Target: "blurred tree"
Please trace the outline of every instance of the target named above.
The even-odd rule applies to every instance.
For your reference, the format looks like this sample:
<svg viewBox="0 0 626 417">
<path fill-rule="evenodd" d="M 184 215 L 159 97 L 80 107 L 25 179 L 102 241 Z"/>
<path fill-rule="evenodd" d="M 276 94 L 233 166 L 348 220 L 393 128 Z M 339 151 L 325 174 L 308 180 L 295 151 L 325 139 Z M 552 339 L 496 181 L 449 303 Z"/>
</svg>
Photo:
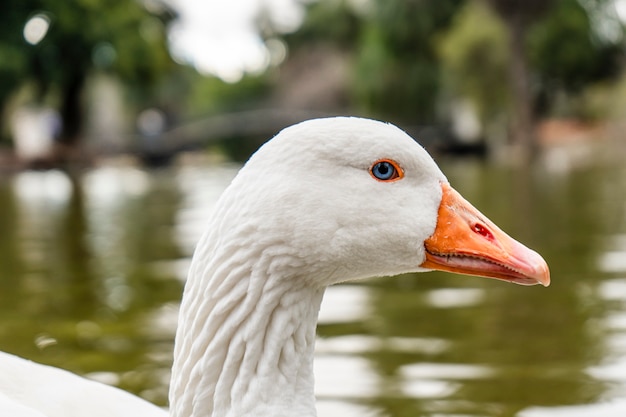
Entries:
<svg viewBox="0 0 626 417">
<path fill-rule="evenodd" d="M 24 51 L 26 44 L 23 37 L 23 27 L 26 20 L 25 18 L 31 14 L 32 7 L 29 0 L 22 1 L 14 1 L 10 8 L 5 6 L 0 14 L 0 123 L 1 123 L 8 97 L 19 83 L 27 65 L 28 58 Z M 0 126 L 0 132 L 4 133 L 1 124 Z"/>
<path fill-rule="evenodd" d="M 477 113 L 483 127 L 488 126 L 490 122 L 509 112 L 510 108 L 510 99 L 508 69 L 510 54 L 507 37 L 508 33 L 503 23 L 483 1 L 468 1 L 455 17 L 450 29 L 439 41 L 439 53 L 446 81 L 447 88 L 452 96 L 466 98 L 470 100 Z"/>
<path fill-rule="evenodd" d="M 360 9 L 354 6 L 353 2 L 346 0 L 321 0 L 308 4 L 306 17 L 301 27 L 296 31 L 284 36 L 290 48 L 297 49 L 301 47 L 307 47 L 313 43 L 331 43 L 340 48 L 350 50 L 356 46 L 362 29 L 362 20 L 368 9 Z"/>
<path fill-rule="evenodd" d="M 327 112 L 349 112 L 354 100 L 350 85 L 356 53 L 363 28 L 364 17 L 368 11 L 366 3 L 347 0 L 323 0 L 308 3 L 306 17 L 301 27 L 295 32 L 282 36 L 289 52 L 286 61 L 275 74 L 280 75 L 279 83 L 273 91 L 273 101 L 287 107 L 297 107 Z"/>
<path fill-rule="evenodd" d="M 615 25 L 614 37 L 602 38 L 593 24 L 593 11 L 609 4 L 608 0 L 594 0 L 594 9 L 588 10 L 577 0 L 557 0 L 548 9 L 544 3 L 516 15 L 515 7 L 522 7 L 514 1 L 499 5 L 501 13 L 495 13 L 494 1 L 469 0 L 455 17 L 450 29 L 439 41 L 440 57 L 446 78 L 446 87 L 455 96 L 471 99 L 484 125 L 505 112 L 512 120 L 511 131 L 517 141 L 527 141 L 531 150 L 535 146 L 532 134 L 534 117 L 569 116 L 581 117 L 580 98 L 589 87 L 597 82 L 614 80 L 619 73 L 623 53 L 619 45 L 622 39 L 621 24 Z M 507 18 L 524 27 L 523 33 L 516 33 L 515 48 L 511 47 L 513 26 L 503 17 L 510 14 Z"/>
<path fill-rule="evenodd" d="M 0 16 L 0 56 L 8 59 L 0 59 L 0 80 L 0 103 L 5 103 L 9 94 L 26 80 L 36 84 L 35 100 L 41 103 L 50 93 L 57 97 L 59 111 L 63 123 L 59 142 L 71 146 L 79 140 L 83 122 L 81 97 L 87 78 L 92 71 L 98 70 L 114 74 L 136 90 L 143 93 L 171 68 L 172 62 L 167 50 L 164 24 L 173 17 L 171 11 L 155 0 L 140 2 L 133 0 L 22 0 L 4 8 Z M 27 29 L 36 17 L 47 24 L 39 27 L 41 38 L 29 38 Z"/>
<path fill-rule="evenodd" d="M 355 77 L 354 91 L 359 103 L 365 110 L 379 114 L 385 117 L 411 123 L 432 123 L 436 118 L 436 103 L 439 92 L 441 70 L 436 51 L 436 40 L 450 25 L 453 17 L 463 3 L 463 0 L 427 0 L 417 1 L 395 0 L 372 0 L 371 9 L 366 18 L 358 46 L 358 58 Z"/>
<path fill-rule="evenodd" d="M 528 52 L 530 63 L 536 71 L 539 90 L 539 105 L 537 110 L 540 114 L 548 112 L 569 116 L 568 109 L 556 109 L 560 95 L 573 96 L 581 93 L 590 84 L 603 80 L 613 80 L 619 75 L 623 56 L 621 43 L 624 34 L 620 23 L 616 27 L 617 33 L 614 39 L 601 38 L 592 25 L 592 15 L 576 0 L 560 0 L 545 18 L 536 24 L 528 35 Z M 598 8 L 602 3 L 608 4 L 603 0 L 592 2 Z"/>
<path fill-rule="evenodd" d="M 430 124 L 449 120 L 450 109 L 439 105 L 449 92 L 472 101 L 484 126 L 495 120 L 507 122 L 510 138 L 530 155 L 536 146 L 534 134 L 535 118 L 563 114 L 561 102 L 574 103 L 581 100 L 578 96 L 594 82 L 613 79 L 621 69 L 623 32 L 622 23 L 615 15 L 613 0 L 411 0 L 373 0 L 366 2 L 343 0 L 321 0 L 309 3 L 306 20 L 298 31 L 285 37 L 293 58 L 298 51 L 319 43 L 332 44 L 350 57 L 352 77 L 350 103 L 370 114 L 402 123 L 419 123 Z"/>
<path fill-rule="evenodd" d="M 527 57 L 526 35 L 532 23 L 540 19 L 553 4 L 555 0 L 488 0 L 489 3 L 502 18 L 508 31 L 508 36 L 510 52 L 510 83 L 513 100 L 513 118 L 511 128 L 511 135 L 514 143 L 519 144 L 521 153 L 519 159 L 528 159 L 536 150 L 536 140 L 534 136 L 533 101 L 531 90 L 531 75 Z"/>
<path fill-rule="evenodd" d="M 283 36 L 290 50 L 289 59 L 300 56 L 299 51 L 310 50 L 313 45 L 325 44 L 329 53 L 341 53 L 351 65 L 351 84 L 346 88 L 350 105 L 377 117 L 413 124 L 419 123 L 433 124 L 436 120 L 440 80 L 440 68 L 436 51 L 436 38 L 447 29 L 456 10 L 466 0 L 423 0 L 419 1 L 391 0 L 353 1 L 347 0 L 322 0 L 308 4 L 306 18 L 301 28 L 294 33 Z"/>
</svg>

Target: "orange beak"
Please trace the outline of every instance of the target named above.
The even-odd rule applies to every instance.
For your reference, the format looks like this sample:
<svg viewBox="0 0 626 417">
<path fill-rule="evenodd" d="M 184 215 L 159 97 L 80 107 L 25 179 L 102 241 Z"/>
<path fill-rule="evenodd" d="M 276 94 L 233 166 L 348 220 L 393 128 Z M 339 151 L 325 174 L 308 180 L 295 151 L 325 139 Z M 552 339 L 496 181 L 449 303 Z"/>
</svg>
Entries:
<svg viewBox="0 0 626 417">
<path fill-rule="evenodd" d="M 438 212 L 438 220 L 434 234 L 425 241 L 426 259 L 421 267 L 432 269 L 499 279 L 523 285 L 541 284 L 547 287 L 550 283 L 550 273 L 546 262 L 539 254 L 518 242 L 509 236 L 484 216 L 448 184 L 442 184 L 443 195 Z"/>
</svg>

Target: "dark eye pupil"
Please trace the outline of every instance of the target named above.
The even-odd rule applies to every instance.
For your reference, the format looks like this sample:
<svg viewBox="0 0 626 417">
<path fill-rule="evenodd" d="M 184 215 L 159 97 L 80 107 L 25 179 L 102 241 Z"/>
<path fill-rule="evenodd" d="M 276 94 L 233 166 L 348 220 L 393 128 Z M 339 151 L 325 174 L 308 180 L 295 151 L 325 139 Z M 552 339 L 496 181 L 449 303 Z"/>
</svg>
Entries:
<svg viewBox="0 0 626 417">
<path fill-rule="evenodd" d="M 377 179 L 384 180 L 388 180 L 394 175 L 395 169 L 391 163 L 387 162 L 380 162 L 373 166 L 372 172 Z"/>
</svg>

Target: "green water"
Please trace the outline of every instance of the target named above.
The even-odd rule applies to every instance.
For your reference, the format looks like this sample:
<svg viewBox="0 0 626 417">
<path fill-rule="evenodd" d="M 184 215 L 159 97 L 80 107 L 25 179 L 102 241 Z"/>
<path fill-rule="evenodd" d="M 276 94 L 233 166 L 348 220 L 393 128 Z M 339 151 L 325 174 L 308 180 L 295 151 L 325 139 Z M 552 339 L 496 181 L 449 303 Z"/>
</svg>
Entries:
<svg viewBox="0 0 626 417">
<path fill-rule="evenodd" d="M 549 288 L 517 286 L 496 281 L 437 273 L 410 275 L 330 288 L 321 311 L 316 369 L 320 416 L 547 416 L 569 404 L 582 411 L 584 405 L 626 397 L 626 164 L 597 164 L 561 172 L 541 164 L 528 172 L 471 161 L 442 161 L 442 166 L 454 187 L 505 230 L 542 254 L 551 266 L 552 284 Z M 71 176 L 58 172 L 27 172 L 0 178 L 0 349 L 77 372 L 123 387 L 161 405 L 165 404 L 177 308 L 191 251 L 213 202 L 235 173 L 237 167 L 196 164 L 155 172 L 128 167 L 103 167 Z"/>
</svg>

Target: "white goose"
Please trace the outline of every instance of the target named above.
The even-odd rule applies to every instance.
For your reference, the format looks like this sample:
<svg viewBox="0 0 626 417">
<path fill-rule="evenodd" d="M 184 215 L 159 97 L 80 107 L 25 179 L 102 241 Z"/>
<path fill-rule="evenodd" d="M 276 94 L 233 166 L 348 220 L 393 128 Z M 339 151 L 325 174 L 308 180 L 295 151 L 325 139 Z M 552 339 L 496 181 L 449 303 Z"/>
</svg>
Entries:
<svg viewBox="0 0 626 417">
<path fill-rule="evenodd" d="M 332 118 L 307 121 L 288 128 L 264 145 L 247 163 L 221 197 L 195 252 L 181 306 L 170 391 L 170 417 L 253 417 L 316 416 L 312 367 L 317 316 L 325 287 L 342 281 L 435 269 L 496 278 L 525 285 L 550 284 L 547 264 L 538 254 L 510 238 L 454 191 L 429 155 L 412 138 L 393 125 L 359 118 Z M 37 364 L 4 353 L 0 357 L 0 415 L 18 417 L 145 417 L 168 416 L 167 412 L 118 389 L 90 381 L 61 370 Z"/>
</svg>

